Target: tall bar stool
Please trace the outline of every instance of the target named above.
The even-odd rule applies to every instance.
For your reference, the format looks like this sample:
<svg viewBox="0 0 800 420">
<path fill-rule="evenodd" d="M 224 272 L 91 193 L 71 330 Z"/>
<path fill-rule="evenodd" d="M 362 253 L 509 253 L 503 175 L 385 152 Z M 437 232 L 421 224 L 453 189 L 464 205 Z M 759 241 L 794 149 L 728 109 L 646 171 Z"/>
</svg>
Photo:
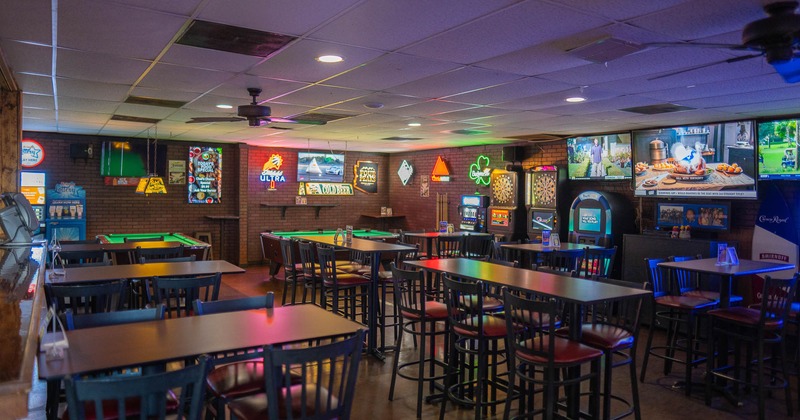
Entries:
<svg viewBox="0 0 800 420">
<path fill-rule="evenodd" d="M 657 265 L 666 259 L 645 259 L 648 273 L 648 277 L 653 289 L 654 304 L 651 312 L 650 331 L 645 351 L 640 378 L 640 382 L 644 382 L 650 355 L 664 360 L 664 375 L 670 375 L 672 363 L 677 363 L 685 365 L 685 394 L 690 396 L 692 388 L 692 368 L 706 361 L 706 357 L 699 357 L 695 354 L 697 325 L 696 319 L 699 315 L 704 314 L 718 305 L 718 301 L 692 296 L 678 296 L 669 294 L 668 279 L 663 269 Z M 653 346 L 654 331 L 660 321 L 666 323 L 668 332 L 666 346 Z M 678 335 L 682 325 L 686 333 L 685 345 L 679 346 Z M 685 359 L 680 359 L 674 355 L 676 351 L 685 352 Z"/>
<path fill-rule="evenodd" d="M 391 316 L 389 315 L 387 301 L 387 291 L 393 293 L 396 281 L 393 270 L 384 271 L 380 270 L 377 286 L 380 288 L 380 314 L 378 320 L 378 328 L 381 333 L 380 345 L 380 349 L 386 349 L 386 327 L 392 327 L 394 341 L 399 339 L 401 324 L 400 313 L 395 303 Z M 396 252 L 393 264 L 397 267 L 404 268 L 404 262 L 409 261 L 416 260 L 418 253 L 418 246 L 414 245 L 412 250 L 405 251 L 400 251 Z M 397 242 L 398 245 L 413 245 Z"/>
<path fill-rule="evenodd" d="M 279 243 L 283 262 L 284 274 L 284 283 L 282 300 L 281 304 L 285 307 L 287 298 L 289 285 L 292 287 L 290 304 L 293 305 L 297 303 L 296 298 L 297 286 L 301 283 L 302 275 L 302 264 L 293 249 L 294 245 L 291 239 L 285 238 L 280 238 Z M 303 286 L 303 296 L 302 303 L 305 303 L 307 294 L 307 288 Z"/>
<path fill-rule="evenodd" d="M 614 265 L 615 256 L 617 251 L 617 245 L 612 248 L 606 248 L 592 249 L 587 247 L 584 251 L 583 255 L 578 259 L 576 269 L 579 277 L 588 279 L 609 278 Z"/>
<path fill-rule="evenodd" d="M 444 303 L 428 300 L 424 288 L 424 273 L 420 271 L 414 271 L 399 269 L 394 262 L 390 267 L 394 281 L 395 311 L 400 314 L 400 331 L 395 343 L 394 362 L 388 400 L 393 401 L 397 375 L 405 379 L 417 381 L 417 395 L 416 416 L 420 419 L 425 382 L 429 383 L 429 401 L 437 397 L 433 393 L 437 390 L 436 381 L 441 381 L 445 378 L 443 373 L 437 374 L 437 368 L 444 369 L 448 366 L 444 362 L 436 358 L 436 337 L 441 335 L 445 336 L 445 349 L 449 334 L 447 307 Z M 415 339 L 419 337 L 418 356 L 416 360 L 400 363 L 401 349 L 405 334 L 411 334 Z M 443 323 L 445 328 L 437 330 L 438 323 Z M 416 374 L 412 371 L 414 367 L 418 368 Z"/>
<path fill-rule="evenodd" d="M 475 419 L 480 419 L 490 406 L 495 411 L 498 404 L 504 403 L 507 397 L 498 397 L 497 390 L 508 392 L 507 381 L 502 381 L 498 370 L 504 351 L 500 345 L 507 339 L 507 327 L 504 319 L 485 312 L 483 306 L 475 302 L 484 302 L 484 286 L 482 282 L 461 282 L 443 274 L 444 294 L 451 334 L 449 346 L 448 365 L 444 391 L 446 398 L 441 407 L 440 419 L 444 417 L 447 399 L 459 405 L 473 406 L 475 413 Z M 457 375 L 460 379 L 453 384 L 453 378 Z"/>
<path fill-rule="evenodd" d="M 715 378 L 733 382 L 737 391 L 739 383 L 748 387 L 755 386 L 757 391 L 759 419 L 765 419 L 765 402 L 767 389 L 784 389 L 788 416 L 793 417 L 793 407 L 788 373 L 784 335 L 786 322 L 797 287 L 797 281 L 800 274 L 796 273 L 791 279 L 772 278 L 766 275 L 762 291 L 762 301 L 759 309 L 739 307 L 722 308 L 709 311 L 709 354 L 714 354 L 712 350 L 717 350 L 718 357 L 707 364 L 705 405 L 711 404 Z M 717 345 L 724 341 L 733 341 L 734 365 L 728 365 L 725 360 L 728 353 L 728 348 L 715 349 Z M 741 366 L 741 345 L 746 346 L 745 366 Z M 773 346 L 773 357 L 768 359 L 765 353 L 766 346 Z M 780 366 L 776 361 L 776 347 L 780 354 Z M 767 360 L 771 361 L 771 367 L 765 367 Z M 754 373 L 756 376 L 755 381 L 751 380 Z M 756 354 L 753 358 L 754 347 Z"/>
<path fill-rule="evenodd" d="M 685 270 L 673 270 L 673 275 L 676 281 L 677 290 L 681 296 L 688 296 L 699 297 L 717 301 L 721 300 L 719 291 L 703 290 L 700 286 L 698 273 Z M 668 261 L 679 262 L 702 258 L 702 256 L 693 257 L 691 256 L 669 256 Z M 729 301 L 731 306 L 739 306 L 743 300 L 742 296 L 735 295 L 731 294 Z"/>
<path fill-rule="evenodd" d="M 317 244 L 317 252 L 323 288 L 322 299 L 322 306 L 326 309 L 328 299 L 330 298 L 333 313 L 340 314 L 353 320 L 356 320 L 356 308 L 361 305 L 361 313 L 362 323 L 366 323 L 367 305 L 374 303 L 368 302 L 371 287 L 373 287 L 372 280 L 361 275 L 353 273 L 344 273 L 337 271 L 335 248 L 329 246 Z M 345 302 L 344 308 L 340 311 L 340 300 Z M 375 333 L 370 331 L 371 335 Z M 360 301 L 360 305 L 356 304 Z"/>
<path fill-rule="evenodd" d="M 321 274 L 319 268 L 319 264 L 316 263 L 315 250 L 313 244 L 307 241 L 299 241 L 298 244 L 299 253 L 301 264 L 301 271 L 305 288 L 304 293 L 304 302 L 305 300 L 305 293 L 310 287 L 311 291 L 311 303 L 317 304 L 317 292 L 318 286 L 321 290 Z M 319 304 L 319 306 L 325 307 L 324 296 Z"/>
</svg>

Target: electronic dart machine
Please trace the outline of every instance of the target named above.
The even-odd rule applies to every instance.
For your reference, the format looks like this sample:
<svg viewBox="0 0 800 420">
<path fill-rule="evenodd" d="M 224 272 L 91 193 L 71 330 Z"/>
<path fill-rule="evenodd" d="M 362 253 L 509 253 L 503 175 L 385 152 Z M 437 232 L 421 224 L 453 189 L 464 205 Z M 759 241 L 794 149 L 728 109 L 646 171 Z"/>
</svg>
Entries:
<svg viewBox="0 0 800 420">
<path fill-rule="evenodd" d="M 583 243 L 608 247 L 616 245 L 621 249 L 623 233 L 634 233 L 635 229 L 633 212 L 631 206 L 619 196 L 611 193 L 596 191 L 584 191 L 577 196 L 570 207 L 569 214 L 569 242 L 578 243 Z M 617 257 L 617 261 L 622 259 Z"/>
<path fill-rule="evenodd" d="M 464 231 L 483 232 L 487 232 L 487 209 L 489 205 L 489 197 L 484 195 L 474 194 L 476 195 L 462 195 L 459 207 L 459 212 L 461 216 L 461 221 L 459 225 L 459 229 Z"/>
<path fill-rule="evenodd" d="M 558 206 L 564 207 L 567 201 L 563 196 L 565 189 L 563 183 L 566 178 L 564 169 L 550 165 L 536 167 L 525 173 L 525 204 L 527 211 L 526 224 L 529 239 L 540 242 L 543 230 L 549 230 L 555 233 L 559 233 L 564 239 L 563 224 L 560 219 L 561 210 Z"/>
<path fill-rule="evenodd" d="M 511 167 L 506 170 L 502 169 L 494 169 L 491 174 L 490 186 L 491 190 L 489 213 L 489 221 L 488 232 L 497 235 L 503 235 L 505 241 L 515 241 L 527 238 L 527 233 L 525 220 L 526 216 L 526 209 L 523 204 L 520 184 L 522 177 L 522 167 Z"/>
</svg>

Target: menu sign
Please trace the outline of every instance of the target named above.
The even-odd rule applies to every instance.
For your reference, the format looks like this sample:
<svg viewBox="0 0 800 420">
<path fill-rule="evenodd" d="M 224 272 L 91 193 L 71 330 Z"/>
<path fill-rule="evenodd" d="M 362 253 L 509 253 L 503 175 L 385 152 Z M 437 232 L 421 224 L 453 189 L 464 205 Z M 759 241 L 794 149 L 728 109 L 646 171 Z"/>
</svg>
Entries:
<svg viewBox="0 0 800 420">
<path fill-rule="evenodd" d="M 222 175 L 221 170 L 222 148 L 218 147 L 190 147 L 189 152 L 188 185 L 188 203 L 198 203 L 211 204 L 220 202 L 221 194 L 221 179 Z"/>
<path fill-rule="evenodd" d="M 378 168 L 378 164 L 370 161 L 358 161 L 354 167 L 354 171 L 355 175 L 354 180 L 354 187 L 360 191 L 367 193 L 377 193 L 378 189 L 377 180 Z"/>
</svg>

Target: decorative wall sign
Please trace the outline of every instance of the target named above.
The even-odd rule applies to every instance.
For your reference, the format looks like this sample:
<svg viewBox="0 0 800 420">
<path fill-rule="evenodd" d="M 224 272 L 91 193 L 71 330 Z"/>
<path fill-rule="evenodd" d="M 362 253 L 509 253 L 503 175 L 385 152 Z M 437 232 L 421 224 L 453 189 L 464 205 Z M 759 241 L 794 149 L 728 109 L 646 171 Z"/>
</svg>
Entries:
<svg viewBox="0 0 800 420">
<path fill-rule="evenodd" d="M 282 170 L 280 170 L 283 163 L 283 158 L 280 154 L 274 153 L 269 158 L 264 164 L 259 178 L 261 182 L 268 183 L 268 191 L 276 191 L 276 183 L 283 183 L 287 181 Z"/>
<path fill-rule="evenodd" d="M 222 175 L 221 163 L 222 147 L 189 147 L 189 167 L 188 171 L 189 193 L 188 199 L 189 203 L 204 203 L 211 204 L 220 202 L 221 194 L 221 179 Z"/>
<path fill-rule="evenodd" d="M 378 164 L 370 161 L 357 161 L 354 167 L 354 180 L 353 185 L 358 190 L 367 193 L 378 193 L 378 188 L 377 180 L 378 174 Z"/>
<path fill-rule="evenodd" d="M 420 175 L 420 197 L 429 197 L 430 190 L 429 185 L 429 180 L 427 175 Z"/>
<path fill-rule="evenodd" d="M 300 182 L 299 185 L 298 195 L 302 196 L 307 195 L 335 196 L 354 195 L 353 185 L 344 183 L 326 183 L 304 182 Z"/>
<path fill-rule="evenodd" d="M 168 184 L 186 184 L 186 162 L 182 160 L 168 160 Z"/>
<path fill-rule="evenodd" d="M 136 186 L 139 184 L 140 178 L 136 177 L 104 177 L 104 185 L 109 186 Z"/>
<path fill-rule="evenodd" d="M 435 182 L 449 182 L 451 174 L 449 166 L 445 160 L 440 156 L 438 156 L 431 175 L 431 180 Z"/>
<path fill-rule="evenodd" d="M 45 155 L 44 149 L 40 143 L 31 139 L 23 139 L 21 143 L 21 166 L 24 168 L 31 168 L 37 166 L 43 162 Z"/>
<path fill-rule="evenodd" d="M 488 167 L 490 162 L 489 157 L 483 155 L 479 155 L 474 163 L 470 164 L 468 177 L 478 185 L 488 186 L 490 183 L 492 169 Z"/>
<path fill-rule="evenodd" d="M 397 173 L 403 185 L 407 185 L 412 176 L 414 172 L 413 166 L 406 160 L 403 160 L 399 168 Z"/>
</svg>

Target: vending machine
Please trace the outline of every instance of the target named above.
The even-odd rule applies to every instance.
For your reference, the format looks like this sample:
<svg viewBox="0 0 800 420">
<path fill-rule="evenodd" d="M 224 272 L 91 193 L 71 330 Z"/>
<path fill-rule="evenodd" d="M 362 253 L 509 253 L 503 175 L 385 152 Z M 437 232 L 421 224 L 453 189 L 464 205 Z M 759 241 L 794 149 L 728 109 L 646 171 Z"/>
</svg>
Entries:
<svg viewBox="0 0 800 420">
<path fill-rule="evenodd" d="M 76 186 L 74 182 L 63 182 L 56 184 L 55 188 L 47 191 L 46 237 L 49 242 L 54 237 L 60 240 L 84 240 L 86 236 L 86 193 L 83 187 Z"/>
<path fill-rule="evenodd" d="M 566 200 L 563 196 L 566 191 L 563 184 L 566 179 L 565 169 L 550 165 L 548 166 L 541 166 L 533 168 L 525 174 L 525 204 L 527 211 L 526 224 L 529 239 L 540 242 L 543 230 L 548 230 L 563 237 L 566 232 L 562 232 L 563 228 L 560 215 L 564 213 Z"/>
<path fill-rule="evenodd" d="M 507 169 L 494 169 L 491 174 L 490 185 L 491 191 L 489 213 L 489 221 L 488 232 L 497 235 L 503 235 L 505 241 L 515 241 L 527 238 L 527 232 L 525 220 L 527 216 L 525 207 L 523 203 L 522 189 L 520 185 L 523 171 L 521 167 L 511 167 Z"/>
<path fill-rule="evenodd" d="M 462 195 L 459 210 L 461 218 L 459 229 L 464 231 L 479 232 L 487 232 L 487 211 L 489 204 L 489 196 L 475 194 L 477 195 Z"/>
<path fill-rule="evenodd" d="M 46 192 L 46 174 L 43 172 L 36 172 L 24 171 L 20 173 L 20 191 L 29 201 L 39 221 L 40 227 L 40 232 L 44 232 L 45 228 Z"/>
</svg>

